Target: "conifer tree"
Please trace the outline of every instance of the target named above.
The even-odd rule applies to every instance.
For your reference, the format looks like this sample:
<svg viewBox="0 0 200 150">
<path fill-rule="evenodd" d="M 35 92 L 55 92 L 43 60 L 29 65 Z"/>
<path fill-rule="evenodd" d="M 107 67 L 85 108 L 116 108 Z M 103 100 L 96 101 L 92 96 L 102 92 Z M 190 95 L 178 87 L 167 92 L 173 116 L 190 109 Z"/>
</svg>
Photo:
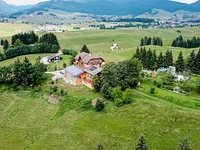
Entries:
<svg viewBox="0 0 200 150">
<path fill-rule="evenodd" d="M 144 39 L 142 37 L 140 44 L 140 46 L 144 46 Z"/>
<path fill-rule="evenodd" d="M 142 135 L 139 139 L 137 146 L 135 149 L 136 150 L 148 150 L 148 146 L 147 148 L 145 137 Z"/>
<path fill-rule="evenodd" d="M 196 67 L 195 63 L 196 57 L 194 51 L 195 50 L 193 50 L 187 60 L 186 65 L 187 69 L 191 71 L 193 73 L 195 73 L 195 69 Z"/>
<path fill-rule="evenodd" d="M 162 56 L 162 51 L 158 57 L 157 64 L 157 68 L 161 68 L 164 67 L 164 62 L 165 60 L 163 54 Z"/>
<path fill-rule="evenodd" d="M 147 63 L 146 66 L 147 64 L 147 69 L 149 70 L 153 70 L 154 63 L 153 60 L 153 54 L 150 48 L 149 49 L 147 52 L 147 61 L 146 59 Z"/>
<path fill-rule="evenodd" d="M 200 74 L 200 48 L 197 54 L 196 53 L 195 64 L 195 69 L 194 73 L 199 74 Z"/>
<path fill-rule="evenodd" d="M 182 55 L 182 51 L 180 51 L 178 58 L 178 60 L 176 62 L 176 71 L 179 72 L 183 72 L 185 68 L 184 59 Z"/>
<path fill-rule="evenodd" d="M 83 52 L 90 53 L 90 52 L 86 45 L 84 44 L 80 52 Z"/>
<path fill-rule="evenodd" d="M 152 58 L 153 60 L 152 59 L 153 64 L 153 69 L 157 69 L 157 55 L 155 50 L 154 49 Z"/>
<path fill-rule="evenodd" d="M 9 43 L 7 39 L 6 39 L 3 44 L 3 48 L 4 50 L 8 49 L 9 45 Z"/>
<path fill-rule="evenodd" d="M 140 52 L 139 51 L 139 47 L 137 47 L 135 57 L 139 59 Z"/>
<path fill-rule="evenodd" d="M 144 46 L 142 53 L 142 59 L 141 57 L 142 63 L 144 68 L 147 68 L 147 62 L 148 64 L 147 59 L 147 55 L 146 48 Z"/>
</svg>

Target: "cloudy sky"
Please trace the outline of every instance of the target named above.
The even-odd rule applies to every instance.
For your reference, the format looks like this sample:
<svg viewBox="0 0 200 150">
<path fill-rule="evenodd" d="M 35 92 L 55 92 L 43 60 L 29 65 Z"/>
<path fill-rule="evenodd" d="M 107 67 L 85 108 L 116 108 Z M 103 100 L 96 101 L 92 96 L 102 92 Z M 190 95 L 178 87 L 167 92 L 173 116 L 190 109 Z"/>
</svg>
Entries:
<svg viewBox="0 0 200 150">
<path fill-rule="evenodd" d="M 44 0 L 3 0 L 9 4 L 22 5 L 31 4 L 35 4 L 42 1 L 46 1 Z M 174 0 L 172 1 L 177 1 L 187 3 L 192 3 L 198 0 Z"/>
</svg>

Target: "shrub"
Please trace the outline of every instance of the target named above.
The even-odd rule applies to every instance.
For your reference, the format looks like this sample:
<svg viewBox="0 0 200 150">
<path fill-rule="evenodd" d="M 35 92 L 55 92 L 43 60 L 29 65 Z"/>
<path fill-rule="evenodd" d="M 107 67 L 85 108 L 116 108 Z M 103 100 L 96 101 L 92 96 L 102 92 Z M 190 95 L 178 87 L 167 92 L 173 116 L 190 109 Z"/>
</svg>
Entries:
<svg viewBox="0 0 200 150">
<path fill-rule="evenodd" d="M 57 86 L 54 86 L 52 89 L 53 92 L 57 92 L 58 88 Z"/>
<path fill-rule="evenodd" d="M 115 105 L 118 106 L 118 107 L 123 106 L 123 100 L 120 98 L 116 98 L 114 101 Z"/>
<path fill-rule="evenodd" d="M 150 93 L 153 94 L 155 93 L 155 87 L 150 87 Z"/>
<path fill-rule="evenodd" d="M 121 87 L 118 87 L 114 88 L 109 88 L 109 93 L 112 99 L 121 98 L 122 98 L 122 94 Z"/>
<path fill-rule="evenodd" d="M 61 96 L 65 95 L 64 94 L 64 90 L 62 88 L 60 92 Z"/>
<path fill-rule="evenodd" d="M 123 103 L 128 104 L 132 102 L 133 100 L 133 91 L 130 89 L 126 89 L 124 93 L 122 98 L 123 102 Z"/>
<path fill-rule="evenodd" d="M 104 109 L 104 104 L 102 100 L 97 99 L 96 106 L 95 104 L 95 109 L 98 111 L 100 111 Z M 90 103 L 90 105 L 91 105 L 91 104 Z"/>
</svg>

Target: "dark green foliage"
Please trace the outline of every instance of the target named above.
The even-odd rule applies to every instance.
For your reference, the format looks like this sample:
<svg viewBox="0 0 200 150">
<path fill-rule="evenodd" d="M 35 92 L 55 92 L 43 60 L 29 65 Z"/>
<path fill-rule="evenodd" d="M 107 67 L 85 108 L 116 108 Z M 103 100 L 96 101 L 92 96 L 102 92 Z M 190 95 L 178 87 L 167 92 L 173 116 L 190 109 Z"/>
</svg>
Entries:
<svg viewBox="0 0 200 150">
<path fill-rule="evenodd" d="M 134 88 L 137 86 L 139 79 L 140 73 L 142 69 L 142 66 L 140 62 L 136 59 L 130 59 L 132 60 L 127 60 L 122 62 L 116 63 L 109 63 L 104 66 L 101 76 L 102 84 L 101 91 L 103 94 L 105 98 L 110 98 L 110 94 L 108 90 L 110 87 L 112 88 L 120 86 L 122 90 L 124 90 L 128 88 Z"/>
<path fill-rule="evenodd" d="M 187 57 L 186 66 L 187 70 L 190 70 L 192 74 L 193 73 L 196 73 L 196 57 L 194 51 L 195 50 L 193 50 L 188 58 Z"/>
<path fill-rule="evenodd" d="M 177 62 L 176 60 L 176 66 L 175 64 L 176 68 L 176 71 L 179 72 L 183 72 L 185 69 L 185 64 L 184 59 L 182 55 L 182 51 L 180 51 L 178 58 Z"/>
<path fill-rule="evenodd" d="M 150 89 L 150 93 L 153 94 L 155 93 L 155 87 L 152 87 L 151 85 Z"/>
<path fill-rule="evenodd" d="M 163 43 L 161 38 L 159 37 L 152 37 L 154 38 L 150 37 L 145 36 L 145 37 L 141 39 L 140 46 L 150 45 L 154 45 L 163 46 Z"/>
<path fill-rule="evenodd" d="M 73 50 L 63 49 L 62 52 L 64 55 L 73 55 L 74 51 Z"/>
<path fill-rule="evenodd" d="M 96 75 L 93 77 L 93 85 L 95 92 L 100 92 L 102 84 L 102 82 L 100 76 Z"/>
<path fill-rule="evenodd" d="M 74 59 L 77 54 L 76 50 L 75 52 L 74 50 L 73 53 L 71 57 L 70 58 L 70 65 L 74 64 Z"/>
<path fill-rule="evenodd" d="M 165 67 L 167 67 L 168 69 L 168 67 L 173 65 L 173 56 L 172 51 L 167 50 L 164 57 L 165 58 L 164 61 L 165 59 L 164 66 Z"/>
<path fill-rule="evenodd" d="M 183 142 L 179 144 L 179 150 L 192 150 L 192 149 L 188 140 L 189 139 L 185 139 L 182 141 Z"/>
<path fill-rule="evenodd" d="M 54 86 L 52 89 L 53 92 L 57 92 L 58 90 L 58 86 Z"/>
<path fill-rule="evenodd" d="M 121 90 L 121 87 L 116 87 L 114 88 L 109 88 L 109 93 L 111 97 L 113 100 L 117 98 L 122 98 L 122 94 L 123 94 Z"/>
<path fill-rule="evenodd" d="M 194 64 L 195 66 L 194 69 L 195 67 L 194 72 L 196 74 L 200 74 L 200 48 L 198 52 L 196 55 L 195 59 L 195 63 Z"/>
<path fill-rule="evenodd" d="M 15 45 L 16 41 L 19 40 L 24 44 L 27 45 L 33 44 L 37 42 L 38 42 L 38 37 L 33 31 L 29 33 L 20 33 L 12 36 L 11 43 L 13 45 Z"/>
<path fill-rule="evenodd" d="M 191 39 L 184 40 L 181 34 L 180 36 L 173 40 L 172 45 L 174 47 L 178 47 L 189 48 L 193 48 L 200 47 L 200 37 L 196 38 L 197 37 L 194 37 Z"/>
<path fill-rule="evenodd" d="M 34 65 L 30 63 L 28 59 L 26 57 L 23 62 L 20 62 L 18 58 L 14 63 L 7 67 L 0 67 L 0 83 L 8 83 L 17 85 L 21 85 L 25 87 L 28 86 L 33 86 L 37 85 L 41 83 L 41 79 L 43 78 L 43 75 L 46 70 L 46 66 L 43 64 L 39 62 L 36 62 Z"/>
<path fill-rule="evenodd" d="M 104 102 L 101 100 L 99 99 L 98 98 L 95 106 L 95 109 L 98 111 L 102 111 L 103 110 L 105 106 L 104 107 Z"/>
<path fill-rule="evenodd" d="M 98 143 L 97 150 L 103 150 L 103 146 L 101 143 L 99 145 Z"/>
<path fill-rule="evenodd" d="M 20 46 L 22 45 L 22 41 L 21 43 L 20 39 L 17 39 L 14 44 L 15 47 Z"/>
<path fill-rule="evenodd" d="M 67 64 L 65 63 L 63 63 L 63 68 L 66 68 L 67 66 Z"/>
<path fill-rule="evenodd" d="M 7 39 L 5 41 L 4 39 L 3 45 L 3 49 L 6 50 L 9 48 L 9 43 Z"/>
<path fill-rule="evenodd" d="M 90 53 L 90 52 L 86 45 L 84 44 L 80 52 L 83 52 Z"/>
<path fill-rule="evenodd" d="M 2 40 L 1 38 L 0 45 L 3 46 L 4 42 L 3 38 Z"/>
<path fill-rule="evenodd" d="M 52 45 L 59 45 L 57 38 L 53 33 L 47 33 L 41 36 L 43 37 L 40 37 L 39 42 L 40 43 L 46 43 Z"/>
<path fill-rule="evenodd" d="M 200 95 L 200 77 L 199 77 L 196 82 L 196 90 Z"/>
<path fill-rule="evenodd" d="M 137 146 L 135 149 L 136 150 L 148 150 L 148 146 L 147 148 L 145 137 L 142 135 L 139 139 Z"/>
<path fill-rule="evenodd" d="M 165 66 L 165 59 L 163 55 L 162 56 L 162 51 L 158 57 L 157 64 L 157 68 L 161 68 Z"/>
</svg>

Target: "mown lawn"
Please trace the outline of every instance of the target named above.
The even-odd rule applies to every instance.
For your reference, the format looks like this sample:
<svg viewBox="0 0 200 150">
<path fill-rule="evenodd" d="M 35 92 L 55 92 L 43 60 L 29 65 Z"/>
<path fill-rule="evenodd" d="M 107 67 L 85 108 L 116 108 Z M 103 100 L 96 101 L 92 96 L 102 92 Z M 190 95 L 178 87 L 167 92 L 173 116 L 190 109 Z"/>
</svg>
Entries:
<svg viewBox="0 0 200 150">
<path fill-rule="evenodd" d="M 118 108 L 110 101 L 102 112 L 97 112 L 93 110 L 83 111 L 68 109 L 63 116 L 57 118 L 56 114 L 59 109 L 59 104 L 51 104 L 39 95 L 31 96 L 30 91 L 22 90 L 15 92 L 9 91 L 1 87 L 0 98 L 0 116 L 1 114 L 0 123 L 0 149 L 66 149 L 71 150 L 75 149 L 79 150 L 88 149 L 95 149 L 99 143 L 103 143 L 104 149 L 115 150 L 126 149 L 124 150 L 134 149 L 141 134 L 145 134 L 149 149 L 178 149 L 178 144 L 186 137 L 191 141 L 193 149 L 198 149 L 200 146 L 199 140 L 200 130 L 200 111 L 195 112 L 182 110 L 178 109 L 172 105 L 165 105 L 165 103 L 157 103 L 135 94 L 135 101 L 131 104 Z M 65 91 L 67 91 L 75 96 L 70 90 L 80 90 L 76 93 L 82 94 L 83 97 L 87 97 L 87 94 L 94 97 L 100 97 L 87 88 L 66 85 Z M 49 85 L 46 82 L 46 89 Z M 62 86 L 58 84 L 59 88 Z M 45 86 L 43 90 L 45 91 Z"/>
</svg>

